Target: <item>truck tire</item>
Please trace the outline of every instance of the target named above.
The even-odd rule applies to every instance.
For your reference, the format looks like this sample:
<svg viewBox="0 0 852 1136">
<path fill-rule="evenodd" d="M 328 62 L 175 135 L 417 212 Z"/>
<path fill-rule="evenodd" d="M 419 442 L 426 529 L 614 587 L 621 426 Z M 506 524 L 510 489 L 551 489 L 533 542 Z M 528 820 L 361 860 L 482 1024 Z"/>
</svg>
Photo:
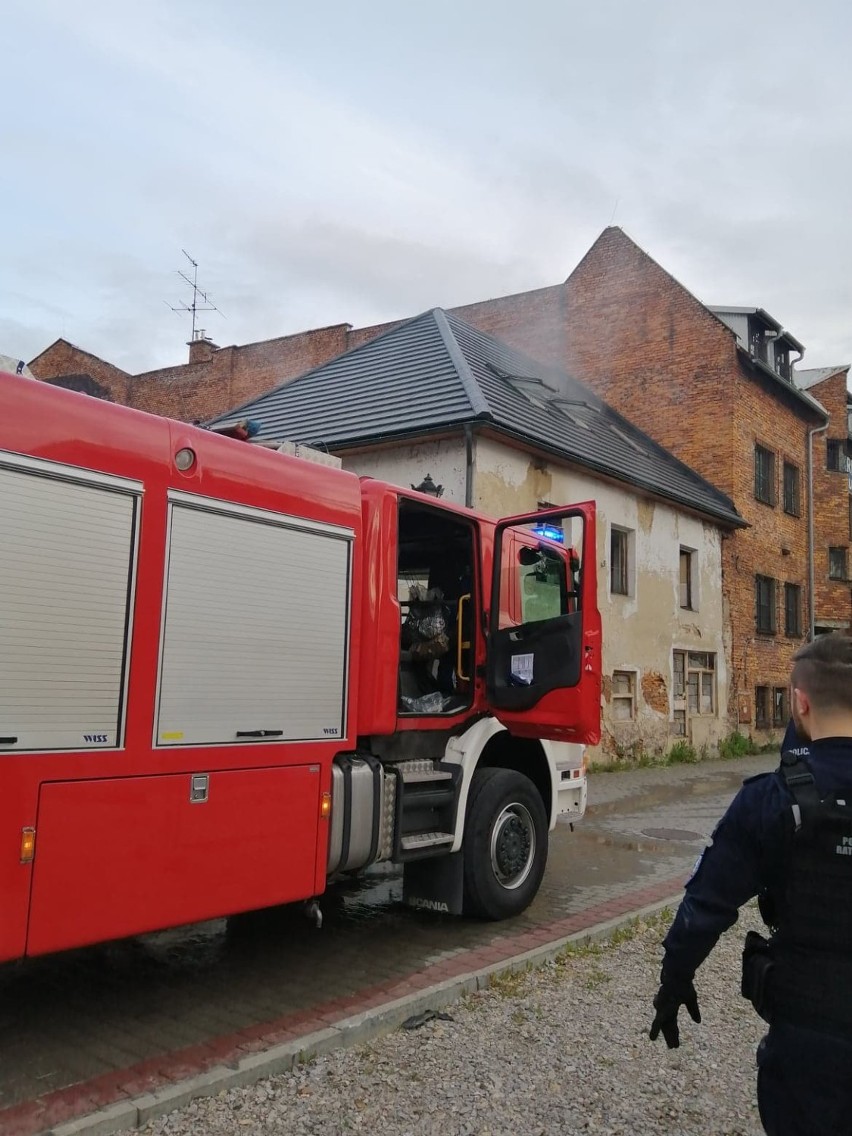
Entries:
<svg viewBox="0 0 852 1136">
<path fill-rule="evenodd" d="M 474 771 L 468 799 L 463 842 L 464 886 L 464 914 L 497 921 L 514 916 L 525 910 L 537 893 L 546 867 L 548 847 L 548 823 L 541 796 L 530 779 L 514 770 L 498 768 L 485 768 Z"/>
</svg>

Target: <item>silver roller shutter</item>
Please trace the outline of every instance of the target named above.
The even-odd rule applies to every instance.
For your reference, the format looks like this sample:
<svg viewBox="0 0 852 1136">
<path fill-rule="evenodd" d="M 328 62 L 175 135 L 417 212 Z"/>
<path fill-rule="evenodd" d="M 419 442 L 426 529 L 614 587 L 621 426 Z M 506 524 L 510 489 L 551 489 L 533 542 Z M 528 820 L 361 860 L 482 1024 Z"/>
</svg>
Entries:
<svg viewBox="0 0 852 1136">
<path fill-rule="evenodd" d="M 130 581 L 135 535 L 135 494 L 107 487 L 108 480 L 79 470 L 80 481 L 74 480 L 75 470 L 38 461 L 16 469 L 12 457 L 0 456 L 0 752 L 100 748 L 121 745 L 125 654 L 129 629 Z"/>
<path fill-rule="evenodd" d="M 347 530 L 311 531 L 289 518 L 254 511 L 172 503 L 156 741 L 159 746 L 305 740 L 344 736 L 351 533 Z"/>
</svg>

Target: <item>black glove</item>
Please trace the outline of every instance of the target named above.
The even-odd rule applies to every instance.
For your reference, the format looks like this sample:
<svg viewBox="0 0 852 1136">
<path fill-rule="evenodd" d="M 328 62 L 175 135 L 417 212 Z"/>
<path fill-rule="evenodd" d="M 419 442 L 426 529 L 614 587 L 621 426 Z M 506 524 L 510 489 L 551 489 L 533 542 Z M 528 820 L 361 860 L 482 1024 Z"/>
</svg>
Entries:
<svg viewBox="0 0 852 1136">
<path fill-rule="evenodd" d="M 692 982 L 675 982 L 663 980 L 653 1003 L 656 1013 L 649 1034 L 650 1040 L 655 1041 L 661 1032 L 669 1049 L 679 1048 L 680 1040 L 678 1021 L 679 1006 L 684 1005 L 693 1021 L 697 1023 L 702 1022 L 696 992 Z"/>
</svg>

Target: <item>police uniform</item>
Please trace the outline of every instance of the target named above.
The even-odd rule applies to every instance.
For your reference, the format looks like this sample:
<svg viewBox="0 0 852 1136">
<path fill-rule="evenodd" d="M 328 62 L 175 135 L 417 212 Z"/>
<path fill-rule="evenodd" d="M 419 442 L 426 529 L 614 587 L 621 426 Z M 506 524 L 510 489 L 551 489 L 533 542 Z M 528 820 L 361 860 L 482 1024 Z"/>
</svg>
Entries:
<svg viewBox="0 0 852 1136">
<path fill-rule="evenodd" d="M 724 931 L 736 922 L 738 909 L 755 896 L 761 897 L 761 911 L 773 930 L 765 956 L 764 1014 L 771 1026 L 758 1051 L 758 1100 L 763 1126 L 771 1136 L 808 1136 L 852 1133 L 852 738 L 827 738 L 804 744 L 790 724 L 780 770 L 748 778 L 720 822 L 685 889 L 685 896 L 664 942 L 663 983 L 687 985 Z"/>
</svg>

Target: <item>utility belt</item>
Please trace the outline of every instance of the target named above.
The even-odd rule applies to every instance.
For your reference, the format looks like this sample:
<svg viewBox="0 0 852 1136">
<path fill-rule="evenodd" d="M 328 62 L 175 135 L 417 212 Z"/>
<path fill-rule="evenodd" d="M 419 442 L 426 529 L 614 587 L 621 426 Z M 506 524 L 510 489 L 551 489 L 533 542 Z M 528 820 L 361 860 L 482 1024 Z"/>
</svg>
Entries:
<svg viewBox="0 0 852 1136">
<path fill-rule="evenodd" d="M 773 957 L 771 944 L 765 937 L 754 931 L 748 931 L 746 937 L 742 954 L 741 992 L 743 997 L 750 1001 L 758 1014 L 766 1023 L 781 1022 L 836 1037 L 852 1045 L 852 1024 L 843 1013 L 836 1014 L 798 999 L 791 1000 L 778 991 L 774 981 L 777 963 Z"/>
</svg>

